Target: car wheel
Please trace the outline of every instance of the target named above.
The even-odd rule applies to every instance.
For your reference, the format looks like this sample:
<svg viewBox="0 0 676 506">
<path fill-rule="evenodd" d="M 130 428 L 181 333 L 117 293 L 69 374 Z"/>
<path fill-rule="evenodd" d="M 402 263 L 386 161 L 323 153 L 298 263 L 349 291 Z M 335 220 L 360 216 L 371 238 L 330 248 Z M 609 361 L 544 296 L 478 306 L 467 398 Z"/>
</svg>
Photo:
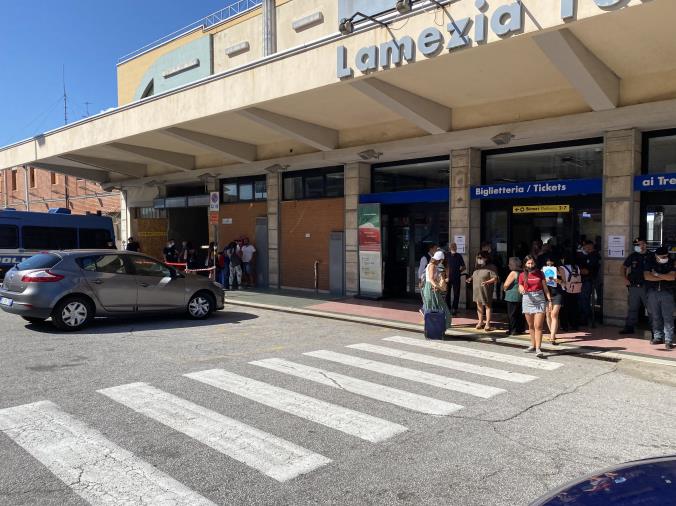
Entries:
<svg viewBox="0 0 676 506">
<path fill-rule="evenodd" d="M 45 322 L 46 318 L 22 316 L 23 319 L 28 322 L 32 324 L 40 324 Z"/>
<path fill-rule="evenodd" d="M 215 306 L 213 297 L 204 293 L 197 293 L 190 298 L 187 309 L 188 314 L 192 319 L 196 319 L 198 320 L 207 318 L 212 312 Z"/>
<path fill-rule="evenodd" d="M 94 308 L 90 301 L 82 297 L 73 297 L 64 300 L 58 303 L 53 312 L 52 317 L 53 322 L 56 327 L 62 330 L 69 331 L 76 331 L 82 329 L 90 322 L 94 315 Z"/>
</svg>

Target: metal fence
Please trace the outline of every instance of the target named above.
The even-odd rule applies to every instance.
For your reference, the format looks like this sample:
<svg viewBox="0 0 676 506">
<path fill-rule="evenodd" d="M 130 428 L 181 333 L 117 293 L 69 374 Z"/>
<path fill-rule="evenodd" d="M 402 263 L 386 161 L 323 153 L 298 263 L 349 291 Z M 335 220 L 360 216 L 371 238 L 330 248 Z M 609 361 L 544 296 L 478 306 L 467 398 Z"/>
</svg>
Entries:
<svg viewBox="0 0 676 506">
<path fill-rule="evenodd" d="M 173 32 L 118 59 L 118 65 L 132 59 L 144 53 L 169 42 L 197 29 L 206 30 L 222 22 L 240 15 L 261 5 L 263 0 L 238 0 L 230 2 L 226 7 L 180 29 Z"/>
</svg>

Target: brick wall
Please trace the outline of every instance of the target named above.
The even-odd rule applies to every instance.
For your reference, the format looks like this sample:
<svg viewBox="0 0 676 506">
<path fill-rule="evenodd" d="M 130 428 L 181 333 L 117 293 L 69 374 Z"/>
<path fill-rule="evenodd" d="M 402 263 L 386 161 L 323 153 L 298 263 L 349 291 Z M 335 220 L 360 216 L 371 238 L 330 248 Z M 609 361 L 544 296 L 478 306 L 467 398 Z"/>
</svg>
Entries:
<svg viewBox="0 0 676 506">
<path fill-rule="evenodd" d="M 224 204 L 220 206 L 219 223 L 219 236 L 220 248 L 224 247 L 230 242 L 243 235 L 248 237 L 255 247 L 256 218 L 266 216 L 267 210 L 267 206 L 266 202 L 252 202 L 250 203 L 240 203 Z M 232 224 L 226 225 L 221 224 L 224 218 L 232 219 Z"/>
<path fill-rule="evenodd" d="M 314 288 L 314 277 L 313 266 L 315 260 L 319 260 L 319 290 L 329 290 L 329 257 L 330 235 L 332 231 L 344 231 L 345 207 L 344 198 L 330 199 L 307 200 L 297 201 L 286 201 L 281 203 L 281 238 L 280 257 L 281 285 L 287 287 L 303 288 L 310 289 Z"/>
</svg>

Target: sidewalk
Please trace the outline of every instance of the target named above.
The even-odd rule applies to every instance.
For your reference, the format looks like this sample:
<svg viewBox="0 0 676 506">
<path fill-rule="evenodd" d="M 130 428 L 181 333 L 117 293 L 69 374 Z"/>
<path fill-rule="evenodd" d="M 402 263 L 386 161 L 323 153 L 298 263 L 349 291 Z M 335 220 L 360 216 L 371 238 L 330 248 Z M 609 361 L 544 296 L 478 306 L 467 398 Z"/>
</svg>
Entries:
<svg viewBox="0 0 676 506">
<path fill-rule="evenodd" d="M 384 326 L 399 329 L 422 332 L 422 319 L 415 301 L 375 301 L 346 297 L 337 297 L 326 294 L 300 291 L 286 291 L 243 290 L 239 291 L 226 291 L 226 304 L 254 307 Z M 655 346 L 650 344 L 640 331 L 633 337 L 620 336 L 618 327 L 600 325 L 595 328 L 559 334 L 557 340 L 561 344 L 555 347 L 544 342 L 543 349 L 553 352 L 566 353 L 579 353 L 605 359 L 616 360 L 624 358 L 647 362 L 663 362 L 667 365 L 676 366 L 676 351 L 666 351 L 663 345 Z M 506 315 L 498 315 L 497 330 L 489 333 L 474 329 L 478 321 L 474 312 L 461 312 L 453 321 L 452 328 L 446 333 L 450 336 L 490 341 L 496 340 L 500 344 L 526 347 L 529 342 L 528 335 L 506 337 Z"/>
</svg>

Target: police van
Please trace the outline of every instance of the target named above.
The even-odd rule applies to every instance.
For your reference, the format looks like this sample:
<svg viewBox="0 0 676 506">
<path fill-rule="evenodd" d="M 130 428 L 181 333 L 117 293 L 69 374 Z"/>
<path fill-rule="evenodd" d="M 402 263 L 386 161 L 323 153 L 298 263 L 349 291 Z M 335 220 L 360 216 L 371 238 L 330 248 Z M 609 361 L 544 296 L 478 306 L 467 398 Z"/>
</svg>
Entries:
<svg viewBox="0 0 676 506">
<path fill-rule="evenodd" d="M 10 209 L 0 210 L 0 279 L 4 278 L 5 273 L 20 262 L 38 252 L 48 250 L 85 249 L 98 249 L 110 247 L 115 241 L 112 218 L 97 214 L 73 215 L 68 208 L 50 209 L 47 213 L 18 211 Z"/>
</svg>

